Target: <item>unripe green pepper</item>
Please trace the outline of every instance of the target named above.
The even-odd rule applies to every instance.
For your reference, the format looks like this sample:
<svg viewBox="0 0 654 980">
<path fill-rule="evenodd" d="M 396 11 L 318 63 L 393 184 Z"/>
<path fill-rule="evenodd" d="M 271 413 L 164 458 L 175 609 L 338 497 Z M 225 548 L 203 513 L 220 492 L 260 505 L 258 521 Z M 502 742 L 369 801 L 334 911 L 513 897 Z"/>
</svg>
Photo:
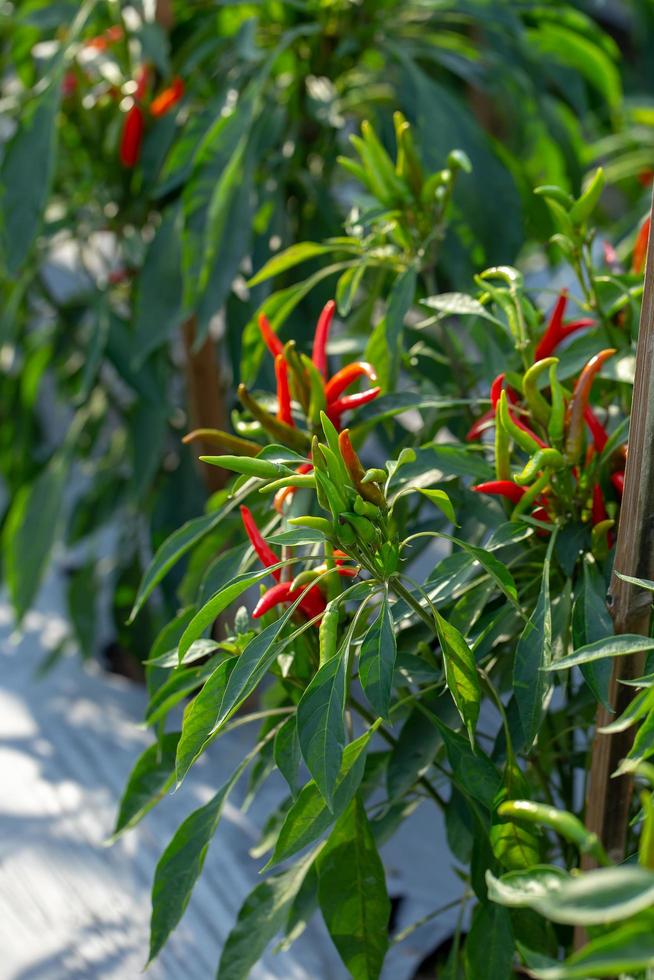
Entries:
<svg viewBox="0 0 654 980">
<path fill-rule="evenodd" d="M 354 500 L 354 510 L 357 515 L 374 520 L 379 520 L 381 513 L 378 507 L 365 500 L 361 496 L 356 496 Z"/>
<path fill-rule="evenodd" d="M 550 440 L 554 443 L 559 443 L 563 440 L 564 434 L 565 408 L 566 408 L 564 388 L 558 380 L 557 371 L 557 362 L 551 364 L 549 373 L 550 377 L 551 401 L 551 408 L 548 426 L 548 433 Z"/>
<path fill-rule="evenodd" d="M 551 412 L 550 406 L 538 388 L 538 380 L 543 372 L 559 363 L 557 357 L 546 357 L 533 364 L 526 372 L 523 379 L 523 393 L 535 419 L 543 425 L 548 425 Z"/>
<path fill-rule="evenodd" d="M 339 607 L 337 603 L 330 601 L 327 606 L 322 618 L 319 629 L 319 666 L 321 667 L 335 656 L 338 651 L 338 628 L 340 616 Z"/>
<path fill-rule="evenodd" d="M 508 433 L 503 424 L 500 412 L 499 402 L 496 409 L 495 422 L 495 467 L 497 480 L 509 480 L 511 476 L 510 465 L 510 439 Z"/>
<path fill-rule="evenodd" d="M 561 469 L 565 464 L 565 460 L 559 451 L 553 448 L 542 449 L 535 453 L 527 463 L 521 473 L 514 478 L 515 482 L 521 486 L 527 485 L 537 476 L 540 471 L 545 469 L 554 470 Z"/>
<path fill-rule="evenodd" d="M 302 527 L 320 531 L 327 536 L 333 535 L 333 527 L 332 522 L 325 518 L 311 515 L 302 515 L 297 517 L 289 518 L 287 522 L 290 525 L 296 527 Z"/>
</svg>

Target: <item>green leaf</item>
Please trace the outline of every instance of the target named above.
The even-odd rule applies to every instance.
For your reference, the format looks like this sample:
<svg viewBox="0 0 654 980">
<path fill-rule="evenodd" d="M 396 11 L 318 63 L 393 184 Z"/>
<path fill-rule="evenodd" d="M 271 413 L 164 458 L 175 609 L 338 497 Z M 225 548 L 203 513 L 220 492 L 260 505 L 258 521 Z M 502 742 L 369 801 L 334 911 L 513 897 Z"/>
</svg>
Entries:
<svg viewBox="0 0 654 980">
<path fill-rule="evenodd" d="M 135 318 L 133 344 L 133 359 L 136 368 L 140 367 L 150 354 L 166 343 L 180 321 L 182 313 L 182 279 L 181 275 L 180 210 L 172 207 L 165 215 L 148 249 L 138 281 L 135 309 Z"/>
<path fill-rule="evenodd" d="M 437 631 L 443 655 L 446 681 L 455 704 L 468 733 L 471 744 L 474 750 L 474 734 L 479 715 L 481 698 L 481 689 L 474 655 L 461 633 L 434 610 Z"/>
<path fill-rule="evenodd" d="M 608 657 L 629 655 L 637 652 L 654 650 L 654 639 L 634 634 L 623 634 L 606 638 L 586 645 L 576 650 L 571 654 L 558 660 L 550 665 L 551 670 L 562 670 Z"/>
<path fill-rule="evenodd" d="M 532 880 L 529 872 L 513 872 L 499 880 L 488 874 L 489 892 L 495 900 L 514 907 L 530 907 L 552 921 L 564 924 L 591 926 L 615 922 L 635 915 L 649 908 L 654 902 L 654 872 L 636 865 L 622 865 L 615 867 L 599 868 L 576 876 L 562 875 L 557 879 L 552 870 L 539 868 Z"/>
<path fill-rule="evenodd" d="M 427 769 L 433 760 L 441 738 L 438 730 L 419 708 L 414 708 L 408 716 L 401 730 L 396 744 L 393 748 L 389 759 L 387 771 L 387 787 L 390 800 L 401 800 Z"/>
<path fill-rule="evenodd" d="M 550 665 L 552 653 L 552 619 L 549 584 L 551 544 L 543 567 L 542 582 L 535 610 L 525 627 L 517 645 L 513 670 L 513 689 L 526 746 L 531 747 L 540 729 L 550 688 L 549 678 L 546 672 Z"/>
<path fill-rule="evenodd" d="M 477 747 L 473 752 L 469 740 L 448 728 L 440 719 L 432 715 L 432 719 L 443 739 L 454 779 L 462 793 L 476 800 L 491 810 L 502 783 L 500 774 L 490 758 Z"/>
<path fill-rule="evenodd" d="M 478 300 L 466 294 L 453 292 L 439 294 L 420 300 L 421 304 L 444 315 L 471 315 L 481 317 L 497 324 L 501 323 Z"/>
<path fill-rule="evenodd" d="M 396 279 L 391 290 L 388 301 L 386 315 L 384 319 L 386 348 L 389 360 L 387 377 L 380 374 L 382 387 L 386 390 L 395 388 L 399 372 L 402 349 L 402 336 L 405 318 L 412 305 L 416 289 L 417 275 L 415 267 L 411 266 Z"/>
<path fill-rule="evenodd" d="M 456 524 L 456 515 L 450 499 L 448 495 L 445 491 L 438 489 L 427 489 L 419 488 L 419 492 L 433 503 L 446 517 L 452 524 Z"/>
<path fill-rule="evenodd" d="M 152 904 L 149 963 L 155 958 L 182 917 L 187 906 L 195 883 L 201 872 L 210 842 L 217 829 L 225 802 L 232 788 L 248 763 L 247 757 L 208 803 L 191 813 L 178 828 L 157 864 L 152 891 Z"/>
<path fill-rule="evenodd" d="M 377 851 L 363 804 L 357 795 L 337 822 L 324 849 L 317 858 L 319 904 L 330 935 L 344 963 L 354 980 L 375 980 L 379 977 L 388 945 L 387 931 L 390 913 L 390 903 L 387 892 L 383 865 Z"/>
<path fill-rule="evenodd" d="M 397 650 L 393 622 L 387 597 L 384 597 L 377 616 L 364 636 L 361 647 L 359 662 L 359 678 L 363 689 L 369 702 L 378 715 L 384 718 L 388 717 L 392 687 L 393 674 Z"/>
<path fill-rule="evenodd" d="M 589 977 L 598 978 L 622 976 L 654 966 L 654 934 L 651 919 L 640 923 L 627 924 L 593 940 L 570 957 L 562 964 L 542 969 L 532 969 L 532 975 L 540 980 L 588 980 Z"/>
<path fill-rule="evenodd" d="M 575 603 L 573 614 L 573 630 L 577 614 L 577 602 L 583 619 L 583 634 L 580 645 L 600 640 L 613 633 L 613 623 L 606 602 L 606 589 L 603 577 L 592 556 L 586 555 L 584 560 L 583 590 L 580 598 Z M 581 672 L 595 696 L 605 707 L 609 708 L 609 686 L 612 669 L 611 659 L 581 665 Z M 579 642 L 577 633 L 574 629 L 575 647 Z"/>
<path fill-rule="evenodd" d="M 535 900 L 557 891 L 563 882 L 570 878 L 568 872 L 558 867 L 550 865 L 535 865 L 527 870 L 518 870 L 509 872 L 498 879 L 490 871 L 486 871 L 486 882 L 488 890 L 488 897 L 493 901 L 512 908 L 531 908 Z"/>
<path fill-rule="evenodd" d="M 164 734 L 161 739 L 148 747 L 138 759 L 131 772 L 121 800 L 112 839 L 126 829 L 134 826 L 163 798 L 174 782 L 175 754 L 180 732 L 170 732 Z"/>
<path fill-rule="evenodd" d="M 514 943 L 510 914 L 507 910 L 495 904 L 485 902 L 476 907 L 473 914 L 472 924 L 465 945 L 466 976 L 473 978 L 489 977 L 493 980 L 510 980 L 514 975 L 512 967 Z"/>
<path fill-rule="evenodd" d="M 239 912 L 237 920 L 224 945 L 217 974 L 217 980 L 247 980 L 251 970 L 263 954 L 268 944 L 284 926 L 290 905 L 298 893 L 316 855 L 312 853 L 300 863 L 293 866 L 287 871 L 269 878 L 258 884 L 248 896 Z"/>
<path fill-rule="evenodd" d="M 571 67 L 593 85 L 611 107 L 618 107 L 622 98 L 622 90 L 619 70 L 609 56 L 590 38 L 577 31 L 559 24 L 540 22 L 537 29 L 526 32 L 535 51 L 549 56 L 557 62 Z"/>
<path fill-rule="evenodd" d="M 215 667 L 215 659 L 198 667 L 179 667 L 171 672 L 168 678 L 156 689 L 149 702 L 146 710 L 145 719 L 146 724 L 151 725 L 163 718 L 172 708 L 188 695 L 203 685 Z"/>
<path fill-rule="evenodd" d="M 48 88 L 32 104 L 21 110 L 20 125 L 5 149 L 0 171 L 0 186 L 2 190 L 0 232 L 4 264 L 10 276 L 14 276 L 26 259 L 39 228 L 49 195 L 54 169 L 56 146 L 56 121 L 60 100 L 60 74 L 55 72 Z"/>
<path fill-rule="evenodd" d="M 276 642 L 297 607 L 297 601 L 277 621 L 272 623 L 250 641 L 238 659 L 230 675 L 220 709 L 219 716 L 213 728 L 218 731 L 245 699 L 251 694 L 281 651 L 283 645 Z"/>
<path fill-rule="evenodd" d="M 346 664 L 346 651 L 342 648 L 339 654 L 326 662 L 315 675 L 306 689 L 298 705 L 297 714 L 298 734 L 303 757 L 310 772 L 329 807 L 333 809 L 333 795 L 341 764 L 346 739 L 344 721 L 347 671 Z"/>
<path fill-rule="evenodd" d="M 318 839 L 350 803 L 360 784 L 364 773 L 366 758 L 366 749 L 371 737 L 372 729 L 345 747 L 341 768 L 337 780 L 334 793 L 333 811 L 328 808 L 314 779 L 305 785 L 289 810 L 282 826 L 268 868 L 287 859 Z"/>
<path fill-rule="evenodd" d="M 64 495 L 69 473 L 69 459 L 67 454 L 61 453 L 52 458 L 30 486 L 21 487 L 15 495 L 6 522 L 4 534 L 5 558 L 5 575 L 17 619 L 20 621 L 32 604 L 42 581 L 56 539 L 62 512 Z"/>
<path fill-rule="evenodd" d="M 269 260 L 247 283 L 250 288 L 268 279 L 278 275 L 299 264 L 317 256 L 328 254 L 335 251 L 333 245 L 310 242 L 302 242 L 291 246 Z"/>
<path fill-rule="evenodd" d="M 294 798 L 298 797 L 299 787 L 299 772 L 301 761 L 301 753 L 297 731 L 297 720 L 293 713 L 280 728 L 275 737 L 273 751 L 275 764 L 286 781 Z"/>
<path fill-rule="evenodd" d="M 271 568 L 267 567 L 253 572 L 246 572 L 238 576 L 229 584 L 216 593 L 194 616 L 186 628 L 180 639 L 178 647 L 178 655 L 181 663 L 191 646 L 228 606 L 251 587 L 271 574 Z"/>
<path fill-rule="evenodd" d="M 229 677 L 235 665 L 237 658 L 233 657 L 223 661 L 216 667 L 206 681 L 202 689 L 189 705 L 185 711 L 181 734 L 176 754 L 175 767 L 177 783 L 181 782 L 190 768 L 202 752 L 216 724 L 220 712 L 220 708 Z"/>
</svg>

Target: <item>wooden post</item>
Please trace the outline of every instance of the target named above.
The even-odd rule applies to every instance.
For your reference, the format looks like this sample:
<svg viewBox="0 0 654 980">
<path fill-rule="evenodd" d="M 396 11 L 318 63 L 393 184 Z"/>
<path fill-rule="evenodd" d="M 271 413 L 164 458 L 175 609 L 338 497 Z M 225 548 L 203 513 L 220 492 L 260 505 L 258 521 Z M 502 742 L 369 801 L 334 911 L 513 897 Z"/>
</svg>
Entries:
<svg viewBox="0 0 654 980">
<path fill-rule="evenodd" d="M 651 226 L 640 321 L 624 490 L 621 507 L 614 570 L 632 576 L 654 579 L 654 246 Z M 596 734 L 593 745 L 586 806 L 586 825 L 600 837 L 611 859 L 623 861 L 625 848 L 633 783 L 629 776 L 611 777 L 631 746 L 635 730 L 631 729 L 610 735 Z M 609 606 L 616 632 L 649 635 L 651 612 L 651 593 L 628 584 L 614 574 L 609 593 Z M 633 697 L 633 689 L 618 682 L 643 674 L 644 654 L 614 658 L 610 690 L 610 699 L 615 715 L 600 707 L 597 714 L 597 728 L 602 727 L 623 712 Z M 584 867 L 592 867 L 592 861 L 582 861 Z"/>
<path fill-rule="evenodd" d="M 228 428 L 224 392 L 220 377 L 220 366 L 213 340 L 208 337 L 198 350 L 194 349 L 196 332 L 195 317 L 190 316 L 182 326 L 186 359 L 187 405 L 190 429 L 201 428 L 211 428 L 224 430 Z M 217 467 L 197 462 L 206 485 L 212 493 L 224 486 L 230 474 Z M 215 454 L 215 445 L 200 442 L 192 444 L 196 456 Z"/>
</svg>

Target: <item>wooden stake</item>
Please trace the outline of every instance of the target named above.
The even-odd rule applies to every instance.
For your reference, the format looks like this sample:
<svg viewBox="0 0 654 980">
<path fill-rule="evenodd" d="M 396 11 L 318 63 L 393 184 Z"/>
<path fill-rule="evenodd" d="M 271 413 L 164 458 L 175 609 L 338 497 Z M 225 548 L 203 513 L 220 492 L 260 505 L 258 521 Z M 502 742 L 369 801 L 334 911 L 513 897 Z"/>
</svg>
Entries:
<svg viewBox="0 0 654 980">
<path fill-rule="evenodd" d="M 220 379 L 220 366 L 213 341 L 209 337 L 196 352 L 194 348 L 196 334 L 195 317 L 192 316 L 182 325 L 186 358 L 187 404 L 189 419 L 189 429 L 204 428 L 225 430 L 228 426 L 224 392 Z M 231 474 L 217 467 L 197 462 L 205 483 L 210 492 L 221 489 Z M 193 443 L 192 450 L 196 455 L 215 455 L 215 446 L 209 443 Z"/>
<path fill-rule="evenodd" d="M 621 507 L 614 570 L 632 576 L 654 579 L 654 246 L 651 226 L 641 312 L 624 489 Z M 631 747 L 635 729 L 630 728 L 623 732 L 608 735 L 596 734 L 593 745 L 586 806 L 586 825 L 600 837 L 609 856 L 617 862 L 624 858 L 633 782 L 629 776 L 611 777 Z M 609 605 L 616 633 L 633 633 L 648 636 L 651 616 L 651 593 L 628 584 L 614 574 L 609 593 Z M 643 654 L 614 658 L 609 700 L 615 711 L 614 715 L 601 707 L 597 714 L 597 728 L 604 726 L 621 714 L 633 698 L 633 689 L 618 682 L 642 675 L 645 658 Z M 592 862 L 585 858 L 581 866 L 591 868 Z"/>
</svg>

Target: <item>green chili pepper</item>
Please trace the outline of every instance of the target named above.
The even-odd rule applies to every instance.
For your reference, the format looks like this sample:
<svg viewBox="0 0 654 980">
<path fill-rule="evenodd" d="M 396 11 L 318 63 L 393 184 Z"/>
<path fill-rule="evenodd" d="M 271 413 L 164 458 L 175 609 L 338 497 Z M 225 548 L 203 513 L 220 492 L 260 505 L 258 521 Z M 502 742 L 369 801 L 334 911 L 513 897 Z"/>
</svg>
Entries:
<svg viewBox="0 0 654 980">
<path fill-rule="evenodd" d="M 315 581 L 319 573 L 314 569 L 305 569 L 294 578 L 291 583 L 291 591 L 294 591 Z"/>
<path fill-rule="evenodd" d="M 520 474 L 514 477 L 515 483 L 522 486 L 526 485 L 534 479 L 540 471 L 544 469 L 555 470 L 562 468 L 565 464 L 565 460 L 560 452 L 552 447 L 540 450 L 533 455 Z"/>
<path fill-rule="evenodd" d="M 238 388 L 238 396 L 243 405 L 262 426 L 275 440 L 300 452 L 305 452 L 309 444 L 309 437 L 300 430 L 277 419 L 267 411 L 251 396 L 245 385 L 240 384 Z"/>
<path fill-rule="evenodd" d="M 642 807 L 644 814 L 644 818 L 639 847 L 639 862 L 641 866 L 649 869 L 654 870 L 654 800 L 651 793 L 647 791 L 643 791 L 640 798 Z"/>
<path fill-rule="evenodd" d="M 551 395 L 551 409 L 548 427 L 548 436 L 553 443 L 559 443 L 563 440 L 564 432 L 564 424 L 566 403 L 565 400 L 565 391 L 558 379 L 557 372 L 557 363 L 552 363 L 549 370 Z"/>
<path fill-rule="evenodd" d="M 498 401 L 495 416 L 495 460 L 496 478 L 499 480 L 509 480 L 511 476 L 510 467 L 510 438 L 503 424 L 500 413 L 500 406 Z"/>
<path fill-rule="evenodd" d="M 303 354 L 300 355 L 302 365 L 309 381 L 310 391 L 310 397 L 308 413 L 308 420 L 312 426 L 317 427 L 320 423 L 321 412 L 325 411 L 326 405 L 326 399 L 324 387 L 324 379 L 316 366 L 310 358 Z"/>
<path fill-rule="evenodd" d="M 534 364 L 528 369 L 523 378 L 523 393 L 535 419 L 543 425 L 547 426 L 551 413 L 551 407 L 538 389 L 538 380 L 544 371 L 558 363 L 558 357 L 545 357 Z"/>
<path fill-rule="evenodd" d="M 506 391 L 502 390 L 499 403 L 500 417 L 503 425 L 507 432 L 518 446 L 530 455 L 537 453 L 541 447 L 533 436 L 516 424 L 510 413 L 507 398 Z"/>
<path fill-rule="evenodd" d="M 263 479 L 294 477 L 293 471 L 283 463 L 245 456 L 238 456 L 225 455 L 221 456 L 203 456 L 199 457 L 203 462 L 245 475 L 256 477 Z"/>
<path fill-rule="evenodd" d="M 357 543 L 357 535 L 353 527 L 348 523 L 339 519 L 337 531 L 338 541 L 346 551 L 348 550 Z"/>
<path fill-rule="evenodd" d="M 386 482 L 388 475 L 386 470 L 379 468 L 369 468 L 365 473 L 361 480 L 361 484 L 374 483 L 382 485 Z"/>
<path fill-rule="evenodd" d="M 300 488 L 302 487 L 315 488 L 316 483 L 314 474 L 298 474 L 296 473 L 279 479 L 267 484 L 266 486 L 260 488 L 260 492 L 265 494 L 275 492 L 280 489 L 290 486 Z"/>
<path fill-rule="evenodd" d="M 593 855 L 600 865 L 606 866 L 610 864 L 607 856 L 597 835 L 587 830 L 578 818 L 569 812 L 559 810 L 552 806 L 525 800 L 513 800 L 502 803 L 498 809 L 498 815 L 514 819 L 523 820 L 530 823 L 551 828 L 566 840 L 576 845 L 582 853 L 589 853 Z"/>
<path fill-rule="evenodd" d="M 320 531 L 327 536 L 333 535 L 333 524 L 326 518 L 310 515 L 303 515 L 298 517 L 289 518 L 287 522 L 291 526 L 311 529 Z"/>
<path fill-rule="evenodd" d="M 375 543 L 377 539 L 377 529 L 368 518 L 347 511 L 342 513 L 339 519 L 339 524 L 346 522 L 352 526 L 360 540 L 367 544 Z"/>
<path fill-rule="evenodd" d="M 548 484 L 550 479 L 550 474 L 546 472 L 537 479 L 532 486 L 527 489 L 525 493 L 516 505 L 511 515 L 511 520 L 515 520 L 519 515 L 523 513 L 532 505 Z"/>
<path fill-rule="evenodd" d="M 338 650 L 338 628 L 340 616 L 338 603 L 330 601 L 327 605 L 320 624 L 319 631 L 319 665 L 321 667 L 335 656 Z"/>
<path fill-rule="evenodd" d="M 283 353 L 289 368 L 289 382 L 292 390 L 293 396 L 301 405 L 304 413 L 308 416 L 310 401 L 310 386 L 303 367 L 301 359 L 296 347 L 295 341 L 291 340 L 284 345 Z"/>
<path fill-rule="evenodd" d="M 361 497 L 357 496 L 354 501 L 354 510 L 357 515 L 369 518 L 369 519 L 378 520 L 381 516 L 381 512 L 377 506 L 365 500 Z"/>
<path fill-rule="evenodd" d="M 610 550 L 609 539 L 609 533 L 614 526 L 615 521 L 611 519 L 605 519 L 594 525 L 591 532 L 591 551 L 594 557 L 601 561 L 606 558 Z"/>
</svg>

